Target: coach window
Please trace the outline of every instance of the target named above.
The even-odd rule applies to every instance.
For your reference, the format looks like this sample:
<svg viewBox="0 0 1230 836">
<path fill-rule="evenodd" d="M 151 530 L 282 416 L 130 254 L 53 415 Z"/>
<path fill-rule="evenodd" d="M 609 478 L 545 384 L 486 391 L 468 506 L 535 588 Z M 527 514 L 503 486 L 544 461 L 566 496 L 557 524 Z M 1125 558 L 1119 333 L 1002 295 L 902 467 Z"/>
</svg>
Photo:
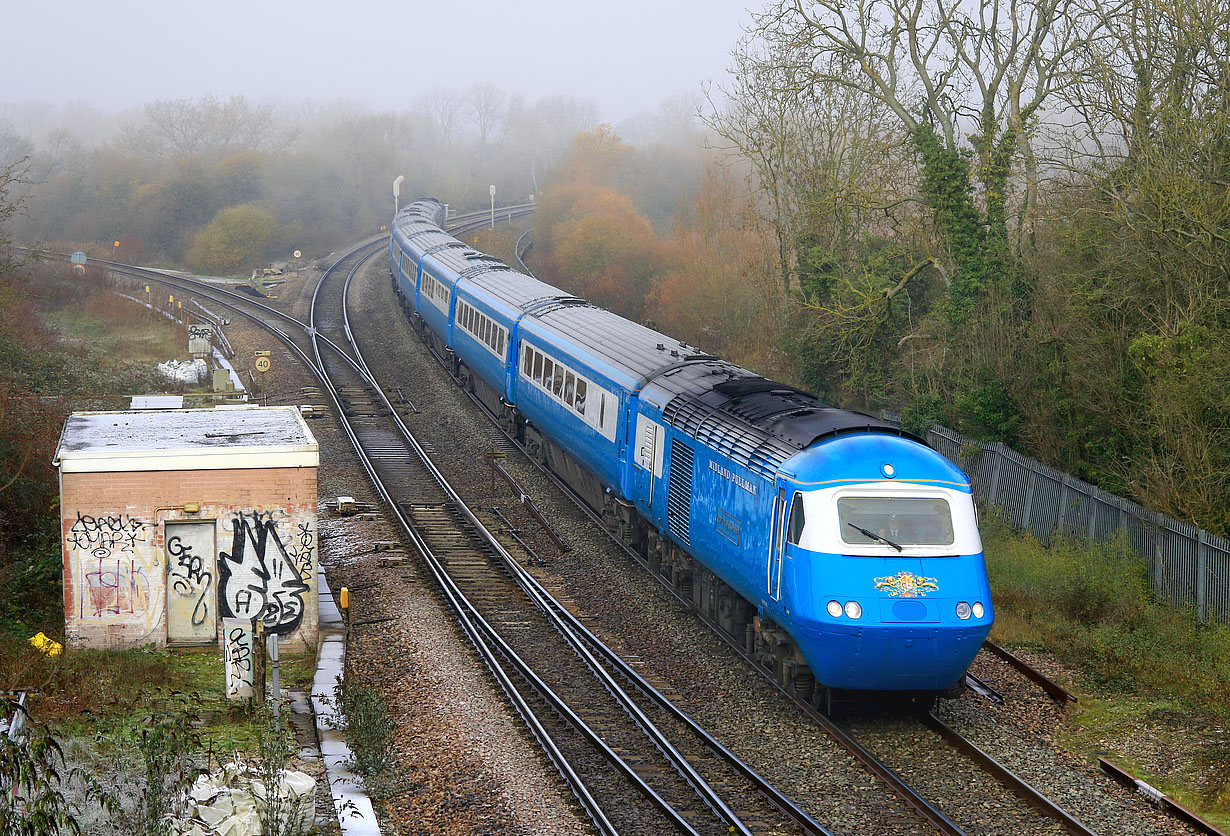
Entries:
<svg viewBox="0 0 1230 836">
<path fill-rule="evenodd" d="M 585 405 L 587 389 L 587 382 L 582 379 L 578 379 L 576 384 L 575 409 L 580 415 L 585 416 Z"/>
<path fill-rule="evenodd" d="M 572 372 L 566 372 L 563 394 L 563 399 L 567 405 L 572 406 L 574 402 L 575 378 Z"/>
<path fill-rule="evenodd" d="M 552 390 L 556 397 L 560 397 L 562 393 L 564 377 L 564 371 L 562 365 L 556 364 L 553 370 Z"/>
<path fill-rule="evenodd" d="M 530 378 L 532 373 L 532 351 L 527 347 L 523 350 L 522 367 L 522 373 L 526 378 Z"/>
<path fill-rule="evenodd" d="M 798 545 L 805 526 L 805 512 L 802 492 L 797 492 L 793 494 L 789 522 L 787 538 L 788 543 Z"/>
<path fill-rule="evenodd" d="M 544 356 L 536 351 L 534 353 L 532 379 L 540 384 L 543 376 L 543 366 Z"/>
<path fill-rule="evenodd" d="M 552 377 L 553 365 L 552 359 L 544 356 L 543 371 L 542 378 L 538 381 L 543 387 L 549 391 Z"/>
</svg>

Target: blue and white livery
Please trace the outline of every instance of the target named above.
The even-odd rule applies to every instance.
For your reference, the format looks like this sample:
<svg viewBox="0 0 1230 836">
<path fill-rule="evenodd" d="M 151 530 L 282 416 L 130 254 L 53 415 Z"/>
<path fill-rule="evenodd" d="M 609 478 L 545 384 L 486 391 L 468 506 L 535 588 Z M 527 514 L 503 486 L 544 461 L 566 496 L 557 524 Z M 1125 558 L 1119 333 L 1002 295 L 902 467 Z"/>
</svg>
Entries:
<svg viewBox="0 0 1230 836">
<path fill-rule="evenodd" d="M 443 232 L 443 204 L 423 199 L 395 215 L 390 253 L 392 275 L 402 305 L 459 381 L 472 389 L 512 434 L 604 516 L 605 523 L 787 686 L 819 702 L 834 689 L 953 693 L 990 629 L 993 613 L 969 481 L 960 469 L 916 438 L 878 419 L 825 405 L 808 393 L 772 381 L 574 297 L 470 248 Z"/>
</svg>

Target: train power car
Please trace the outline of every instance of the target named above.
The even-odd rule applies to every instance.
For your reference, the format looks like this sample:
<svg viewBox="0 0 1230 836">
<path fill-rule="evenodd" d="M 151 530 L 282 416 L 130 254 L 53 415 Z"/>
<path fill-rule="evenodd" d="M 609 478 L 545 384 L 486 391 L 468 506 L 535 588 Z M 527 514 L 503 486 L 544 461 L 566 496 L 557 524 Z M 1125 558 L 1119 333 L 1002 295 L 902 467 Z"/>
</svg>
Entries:
<svg viewBox="0 0 1230 836">
<path fill-rule="evenodd" d="M 392 277 L 402 305 L 453 375 L 481 399 L 503 426 L 602 515 L 605 524 L 788 687 L 817 703 L 843 690 L 954 694 L 992 625 L 993 613 L 969 480 L 959 469 L 920 440 L 879 419 L 825 405 L 809 393 L 774 382 L 563 292 L 466 246 L 443 231 L 443 204 L 423 199 L 395 215 L 390 253 Z"/>
</svg>

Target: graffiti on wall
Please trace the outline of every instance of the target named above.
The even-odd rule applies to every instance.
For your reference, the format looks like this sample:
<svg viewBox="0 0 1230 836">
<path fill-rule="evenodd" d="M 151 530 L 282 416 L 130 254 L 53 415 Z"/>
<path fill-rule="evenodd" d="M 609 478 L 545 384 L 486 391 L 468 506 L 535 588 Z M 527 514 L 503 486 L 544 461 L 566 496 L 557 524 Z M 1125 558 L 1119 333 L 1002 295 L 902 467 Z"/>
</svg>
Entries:
<svg viewBox="0 0 1230 836">
<path fill-rule="evenodd" d="M 147 632 L 158 618 L 159 608 L 153 598 L 157 597 L 157 588 L 151 585 L 151 577 L 157 569 L 158 561 L 148 546 L 150 523 L 123 514 L 91 516 L 78 512 L 77 519 L 68 531 L 65 543 L 75 552 L 80 569 L 79 598 L 79 614 L 80 618 L 109 622 L 143 622 Z"/>
<path fill-rule="evenodd" d="M 299 627 L 305 611 L 305 595 L 309 590 L 314 534 L 310 523 L 300 524 L 297 530 L 291 530 L 291 523 L 284 519 L 279 521 L 269 512 L 236 513 L 232 521 L 232 539 L 230 551 L 220 551 L 219 570 L 219 608 L 224 617 L 263 620 L 269 633 L 288 635 Z"/>
<path fill-rule="evenodd" d="M 254 676 L 253 659 L 253 635 L 251 622 L 240 619 L 223 619 L 224 641 L 225 686 L 227 699 L 245 698 L 253 695 Z"/>
<path fill-rule="evenodd" d="M 312 559 L 314 547 L 314 534 L 311 522 L 304 522 L 296 524 L 291 540 L 287 545 L 286 552 L 288 557 L 304 582 L 310 584 L 312 580 Z"/>
<path fill-rule="evenodd" d="M 175 535 L 168 538 L 166 546 L 170 592 L 193 603 L 190 623 L 196 628 L 210 622 L 211 616 L 209 609 L 209 593 L 213 580 L 213 575 L 207 567 L 205 555 L 195 554 L 192 546 L 184 543 L 180 536 Z"/>
<path fill-rule="evenodd" d="M 92 516 L 78 513 L 76 521 L 68 532 L 67 542 L 73 548 L 88 552 L 93 556 L 101 559 L 134 554 L 138 544 L 146 542 L 149 523 L 123 514 Z"/>
</svg>

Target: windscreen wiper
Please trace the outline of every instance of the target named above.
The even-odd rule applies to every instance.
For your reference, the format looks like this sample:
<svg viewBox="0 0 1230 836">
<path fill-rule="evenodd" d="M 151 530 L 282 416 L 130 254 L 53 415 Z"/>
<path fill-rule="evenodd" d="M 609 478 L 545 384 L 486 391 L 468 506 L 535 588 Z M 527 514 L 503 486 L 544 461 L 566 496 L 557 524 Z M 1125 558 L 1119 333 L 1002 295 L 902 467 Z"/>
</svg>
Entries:
<svg viewBox="0 0 1230 836">
<path fill-rule="evenodd" d="M 884 543 L 894 548 L 899 552 L 903 552 L 903 547 L 896 543 L 867 529 L 861 527 L 851 522 L 846 523 L 861 533 L 870 538 Z"/>
</svg>

